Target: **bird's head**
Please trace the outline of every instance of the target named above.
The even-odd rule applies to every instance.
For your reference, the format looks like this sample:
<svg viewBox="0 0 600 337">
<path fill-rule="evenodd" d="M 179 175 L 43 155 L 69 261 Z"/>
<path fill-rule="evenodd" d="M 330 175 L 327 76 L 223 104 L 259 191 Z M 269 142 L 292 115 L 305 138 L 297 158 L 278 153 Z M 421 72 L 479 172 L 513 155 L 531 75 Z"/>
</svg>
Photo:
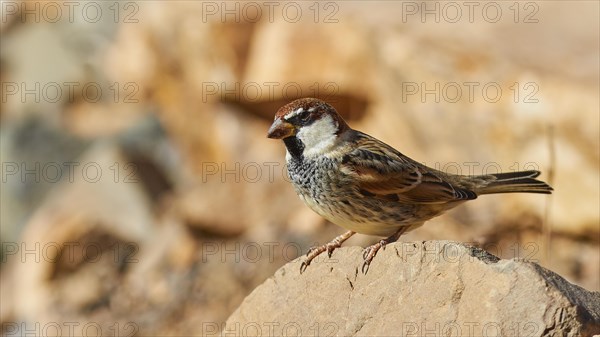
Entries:
<svg viewBox="0 0 600 337">
<path fill-rule="evenodd" d="M 322 155 L 331 149 L 335 145 L 338 138 L 343 132 L 349 129 L 348 125 L 332 106 L 320 100 L 313 98 L 304 98 L 293 101 L 284 106 L 277 111 L 274 121 L 267 134 L 268 138 L 277 139 L 283 139 L 289 152 L 293 156 L 302 156 L 306 158 Z"/>
</svg>

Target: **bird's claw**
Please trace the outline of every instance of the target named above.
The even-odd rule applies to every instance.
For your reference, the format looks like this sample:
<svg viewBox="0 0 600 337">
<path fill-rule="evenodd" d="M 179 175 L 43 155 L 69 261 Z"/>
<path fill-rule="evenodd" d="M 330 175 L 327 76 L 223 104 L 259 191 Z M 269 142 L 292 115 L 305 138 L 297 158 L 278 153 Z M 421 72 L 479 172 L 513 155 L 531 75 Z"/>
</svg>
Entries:
<svg viewBox="0 0 600 337">
<path fill-rule="evenodd" d="M 373 246 L 366 248 L 364 255 L 363 253 L 363 257 L 364 261 L 361 270 L 363 274 L 367 273 L 371 262 L 376 254 L 376 249 L 374 253 L 373 250 Z"/>
<path fill-rule="evenodd" d="M 361 269 L 362 273 L 366 275 L 366 274 L 368 271 L 370 264 L 370 262 L 364 261 L 364 262 Z"/>
<path fill-rule="evenodd" d="M 326 248 L 329 259 L 332 255 L 335 249 L 340 247 L 340 244 L 338 243 L 328 243 L 327 245 L 326 243 Z"/>
<path fill-rule="evenodd" d="M 385 240 L 380 240 L 379 242 L 366 248 L 363 252 L 363 256 L 364 262 L 362 266 L 361 271 L 365 274 L 366 274 L 373 259 L 381 248 L 385 249 L 385 246 L 388 242 Z"/>
<path fill-rule="evenodd" d="M 323 245 L 325 246 L 317 246 L 311 247 L 308 251 L 306 255 L 306 260 L 301 264 L 300 269 L 300 273 L 302 273 L 305 271 L 312 261 L 315 258 L 327 249 L 327 246 Z"/>
<path fill-rule="evenodd" d="M 300 274 L 302 274 L 307 268 L 310 263 L 310 261 L 303 261 L 300 267 Z"/>
</svg>

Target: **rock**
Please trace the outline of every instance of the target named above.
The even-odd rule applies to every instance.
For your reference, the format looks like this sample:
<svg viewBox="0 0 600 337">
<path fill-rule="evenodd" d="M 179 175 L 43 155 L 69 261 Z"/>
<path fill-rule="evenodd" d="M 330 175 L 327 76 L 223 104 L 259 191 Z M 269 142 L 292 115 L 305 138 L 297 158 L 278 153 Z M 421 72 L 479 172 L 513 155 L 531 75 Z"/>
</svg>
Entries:
<svg viewBox="0 0 600 337">
<path fill-rule="evenodd" d="M 447 241 L 427 241 L 415 243 L 393 243 L 377 254 L 367 274 L 359 272 L 362 261 L 362 249 L 355 247 L 337 249 L 331 258 L 322 255 L 300 276 L 299 268 L 303 258 L 296 259 L 279 269 L 274 276 L 253 291 L 227 321 L 221 334 L 252 335 L 304 335 L 375 336 L 468 335 L 589 336 L 600 333 L 600 293 L 588 291 L 570 283 L 560 276 L 533 263 L 516 259 L 502 260 L 481 249 Z"/>
<path fill-rule="evenodd" d="M 63 178 L 69 175 L 69 165 L 88 148 L 89 142 L 85 140 L 64 132 L 55 125 L 38 116 L 28 116 L 19 120 L 3 123 L 0 129 L 0 150 L 2 161 L 0 188 L 3 192 L 0 201 L 0 234 L 3 242 L 17 240 L 24 226 L 28 222 L 32 212 L 42 203 L 46 196 L 59 182 Z"/>
<path fill-rule="evenodd" d="M 4 242 L 4 246 L 12 249 L 5 257 L 10 271 L 2 275 L 2 281 L 12 278 L 15 285 L 11 292 L 2 294 L 11 300 L 18 299 L 14 306 L 15 316 L 31 322 L 46 322 L 59 321 L 56 314 L 60 307 L 62 313 L 88 308 L 101 303 L 120 283 L 123 272 L 132 265 L 139 247 L 151 237 L 155 230 L 150 199 L 147 195 L 142 184 L 134 180 L 128 181 L 124 176 L 126 159 L 113 142 L 97 142 L 72 163 L 72 172 L 65 176 L 45 198 L 24 227 L 19 240 Z"/>
</svg>

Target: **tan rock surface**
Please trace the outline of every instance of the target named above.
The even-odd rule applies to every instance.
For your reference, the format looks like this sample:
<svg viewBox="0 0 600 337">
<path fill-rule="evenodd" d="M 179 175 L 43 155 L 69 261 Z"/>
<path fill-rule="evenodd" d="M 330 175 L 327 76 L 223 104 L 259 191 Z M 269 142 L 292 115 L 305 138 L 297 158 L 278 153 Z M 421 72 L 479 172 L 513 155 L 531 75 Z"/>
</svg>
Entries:
<svg viewBox="0 0 600 337">
<path fill-rule="evenodd" d="M 323 256 L 303 274 L 299 274 L 300 258 L 279 269 L 274 276 L 253 291 L 227 321 L 223 334 L 235 333 L 249 335 L 284 335 L 292 333 L 346 336 L 375 336 L 460 335 L 479 336 L 483 335 L 572 336 L 589 336 L 600 333 L 600 293 L 588 291 L 568 282 L 556 274 L 530 262 L 515 260 L 501 260 L 483 250 L 447 241 L 429 241 L 414 243 L 394 243 L 377 255 L 366 275 L 359 272 L 362 250 L 357 247 L 337 249 L 330 260 Z"/>
</svg>

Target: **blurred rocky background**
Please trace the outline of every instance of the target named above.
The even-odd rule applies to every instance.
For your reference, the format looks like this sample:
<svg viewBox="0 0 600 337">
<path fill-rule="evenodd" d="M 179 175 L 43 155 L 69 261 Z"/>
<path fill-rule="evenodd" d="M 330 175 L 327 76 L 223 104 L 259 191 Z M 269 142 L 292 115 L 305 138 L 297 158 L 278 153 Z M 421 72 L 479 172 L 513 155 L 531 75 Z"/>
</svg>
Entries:
<svg viewBox="0 0 600 337">
<path fill-rule="evenodd" d="M 353 127 L 374 135 L 422 163 L 453 173 L 472 174 L 537 168 L 555 189 L 554 195 L 500 195 L 481 198 L 435 219 L 403 237 L 402 241 L 453 240 L 474 244 L 500 257 L 532 260 L 589 290 L 600 291 L 600 236 L 599 3 L 586 1 L 506 2 L 263 2 L 139 1 L 106 2 L 2 1 L 0 10 L 1 160 L 0 234 L 2 243 L 0 277 L 0 318 L 3 334 L 161 336 L 216 335 L 245 296 L 282 266 L 318 243 L 324 243 L 343 231 L 304 208 L 286 179 L 283 144 L 264 137 L 276 108 L 298 97 L 317 96 L 334 104 Z M 368 245 L 379 238 L 358 235 L 345 245 Z"/>
</svg>

